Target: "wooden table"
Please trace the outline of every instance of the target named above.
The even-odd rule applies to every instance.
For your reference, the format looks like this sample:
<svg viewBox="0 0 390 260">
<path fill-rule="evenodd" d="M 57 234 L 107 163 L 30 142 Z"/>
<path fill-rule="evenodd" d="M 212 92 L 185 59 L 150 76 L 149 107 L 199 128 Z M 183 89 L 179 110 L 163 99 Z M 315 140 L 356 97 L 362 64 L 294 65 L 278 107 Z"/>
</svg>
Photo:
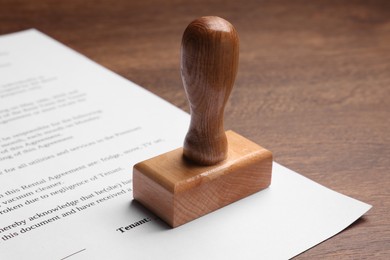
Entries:
<svg viewBox="0 0 390 260">
<path fill-rule="evenodd" d="M 235 88 L 226 109 L 225 120 L 226 129 L 232 129 L 273 151 L 276 161 L 330 188 L 368 203 L 374 206 L 366 215 L 343 232 L 300 255 L 295 259 L 390 259 L 390 157 L 390 1 L 340 0 L 298 1 L 279 0 L 267 1 L 212 1 L 208 0 L 194 1 L 175 0 L 166 2 L 153 0 L 133 1 L 61 1 L 39 0 L 30 1 L 0 0 L 0 34 L 8 33 L 34 27 L 64 43 L 114 71 L 135 82 L 188 112 L 179 72 L 179 49 L 183 31 L 188 23 L 199 16 L 216 15 L 226 18 L 234 24 L 240 35 L 240 66 Z"/>
</svg>

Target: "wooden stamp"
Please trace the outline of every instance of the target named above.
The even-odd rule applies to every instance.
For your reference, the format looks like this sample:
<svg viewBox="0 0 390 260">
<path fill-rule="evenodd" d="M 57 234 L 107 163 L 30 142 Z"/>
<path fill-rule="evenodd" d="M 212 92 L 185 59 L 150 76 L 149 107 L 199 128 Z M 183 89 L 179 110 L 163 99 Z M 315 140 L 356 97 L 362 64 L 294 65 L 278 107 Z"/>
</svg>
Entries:
<svg viewBox="0 0 390 260">
<path fill-rule="evenodd" d="M 133 170 L 133 192 L 134 198 L 174 228 L 179 226 L 263 189 L 269 186 L 271 182 L 272 164 L 272 153 L 232 131 L 224 132 L 223 121 L 224 109 L 233 86 L 238 67 L 239 45 L 238 36 L 234 27 L 224 19 L 210 16 L 200 18 L 189 24 L 183 35 L 181 50 L 181 73 L 184 87 L 189 101 L 191 116 L 190 126 L 184 141 L 183 147 L 136 164 Z"/>
</svg>

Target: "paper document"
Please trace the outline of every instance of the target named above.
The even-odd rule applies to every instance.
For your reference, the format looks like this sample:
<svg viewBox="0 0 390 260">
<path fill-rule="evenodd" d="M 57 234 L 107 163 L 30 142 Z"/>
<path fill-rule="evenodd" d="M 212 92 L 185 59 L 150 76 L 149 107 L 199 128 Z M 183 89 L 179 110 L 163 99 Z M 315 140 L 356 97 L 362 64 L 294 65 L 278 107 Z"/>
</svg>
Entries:
<svg viewBox="0 0 390 260">
<path fill-rule="evenodd" d="M 371 206 L 330 190 L 274 162 L 272 183 L 269 188 L 175 229 L 171 229 L 156 217 L 132 200 L 132 168 L 135 163 L 182 146 L 189 122 L 189 115 L 143 89 L 35 30 L 29 30 L 0 37 L 0 259 L 168 259 L 289 259 L 341 231 L 365 213 Z"/>
</svg>

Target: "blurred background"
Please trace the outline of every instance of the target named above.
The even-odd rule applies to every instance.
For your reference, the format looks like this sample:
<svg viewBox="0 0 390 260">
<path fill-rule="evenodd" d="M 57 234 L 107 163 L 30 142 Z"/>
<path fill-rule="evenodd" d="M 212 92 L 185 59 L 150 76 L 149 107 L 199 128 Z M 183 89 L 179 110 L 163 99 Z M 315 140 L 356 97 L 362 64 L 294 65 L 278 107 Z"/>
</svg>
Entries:
<svg viewBox="0 0 390 260">
<path fill-rule="evenodd" d="M 332 189 L 374 205 L 371 211 L 345 232 L 300 255 L 296 259 L 361 259 L 388 259 L 390 255 L 390 188 L 390 147 L 390 0 L 331 0 L 297 1 L 279 0 L 261 1 L 207 0 L 192 1 L 176 0 L 166 1 L 148 0 L 136 1 L 122 0 L 110 1 L 0 0 L 0 35 L 31 28 L 36 28 L 115 72 L 140 85 L 184 110 L 189 111 L 180 76 L 179 60 L 180 44 L 183 31 L 191 21 L 201 16 L 214 15 L 227 19 L 236 27 L 240 37 L 240 62 L 235 87 L 225 111 L 225 128 L 234 130 L 272 151 L 276 161 Z"/>
</svg>

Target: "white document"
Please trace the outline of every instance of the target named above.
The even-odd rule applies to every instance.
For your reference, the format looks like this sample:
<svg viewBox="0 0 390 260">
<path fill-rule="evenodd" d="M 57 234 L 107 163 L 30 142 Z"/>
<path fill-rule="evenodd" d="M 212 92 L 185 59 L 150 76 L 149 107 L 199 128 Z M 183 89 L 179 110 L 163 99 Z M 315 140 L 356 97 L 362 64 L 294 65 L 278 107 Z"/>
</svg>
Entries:
<svg viewBox="0 0 390 260">
<path fill-rule="evenodd" d="M 132 166 L 138 162 L 181 146 L 189 123 L 189 115 L 150 93 L 35 30 L 30 30 L 0 37 L 0 259 L 225 259 L 289 259 L 341 231 L 365 213 L 371 206 L 330 190 L 274 162 L 272 183 L 269 188 L 182 226 L 172 229 L 132 200 Z"/>
</svg>

